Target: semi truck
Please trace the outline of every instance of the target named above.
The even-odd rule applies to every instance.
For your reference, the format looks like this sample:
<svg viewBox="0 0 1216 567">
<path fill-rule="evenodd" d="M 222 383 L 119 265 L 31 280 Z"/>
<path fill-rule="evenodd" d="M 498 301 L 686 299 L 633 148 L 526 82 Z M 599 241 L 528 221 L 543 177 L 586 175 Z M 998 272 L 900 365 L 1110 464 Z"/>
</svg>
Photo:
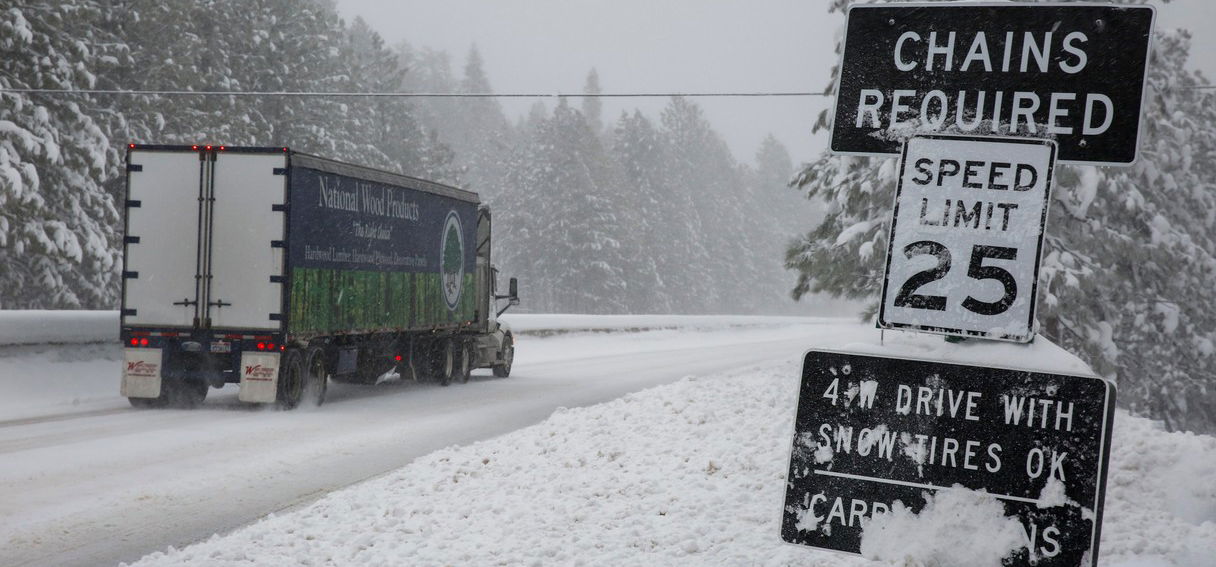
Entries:
<svg viewBox="0 0 1216 567">
<path fill-rule="evenodd" d="M 330 380 L 371 385 L 396 371 L 403 379 L 466 382 L 474 368 L 491 368 L 495 376 L 508 377 L 514 359 L 514 338 L 508 325 L 497 317 L 519 301 L 517 280 L 510 278 L 507 293 L 498 293 L 492 257 L 492 215 L 476 193 L 434 182 L 294 151 L 287 147 L 127 145 L 120 334 L 124 347 L 121 393 L 136 407 L 195 407 L 203 402 L 209 389 L 239 383 L 239 401 L 288 408 L 323 403 Z"/>
</svg>

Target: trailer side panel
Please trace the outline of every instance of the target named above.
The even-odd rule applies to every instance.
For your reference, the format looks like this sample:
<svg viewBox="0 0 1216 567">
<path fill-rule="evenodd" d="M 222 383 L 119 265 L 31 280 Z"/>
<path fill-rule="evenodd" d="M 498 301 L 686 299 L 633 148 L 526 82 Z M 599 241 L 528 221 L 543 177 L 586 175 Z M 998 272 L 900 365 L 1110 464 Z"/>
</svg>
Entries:
<svg viewBox="0 0 1216 567">
<path fill-rule="evenodd" d="M 421 183 L 416 187 L 357 177 L 300 166 L 291 167 L 288 246 L 290 290 L 289 333 L 296 336 L 347 334 L 456 327 L 473 321 L 476 304 L 474 295 L 476 203 L 426 190 Z"/>
</svg>

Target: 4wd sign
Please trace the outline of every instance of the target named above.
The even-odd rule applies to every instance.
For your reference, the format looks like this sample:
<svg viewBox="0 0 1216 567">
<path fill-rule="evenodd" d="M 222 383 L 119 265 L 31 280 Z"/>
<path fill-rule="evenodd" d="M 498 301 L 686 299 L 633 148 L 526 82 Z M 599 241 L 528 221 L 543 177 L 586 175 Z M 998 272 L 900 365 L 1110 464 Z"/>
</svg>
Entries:
<svg viewBox="0 0 1216 567">
<path fill-rule="evenodd" d="M 1038 272 L 1056 149 L 1053 142 L 1033 139 L 938 136 L 915 136 L 905 144 L 892 221 L 879 321 L 879 326 L 1025 342 L 1033 337 Z"/>
<path fill-rule="evenodd" d="M 1153 6 L 1122 6 L 1106 4 L 904 3 L 885 5 L 855 4 L 849 8 L 831 142 L 833 152 L 865 155 L 898 153 L 903 138 L 914 132 L 945 132 L 1054 138 L 1059 143 L 1060 161 L 1079 163 L 1131 164 L 1136 158 L 1139 127 L 1151 32 L 1155 15 Z"/>
<path fill-rule="evenodd" d="M 1002 563 L 1008 567 L 1096 567 L 1116 392 L 1113 384 L 1096 377 L 983 367 L 924 360 L 910 360 L 828 351 L 809 351 L 805 357 L 786 484 L 781 536 L 785 542 L 850 553 L 860 554 L 870 519 L 904 508 L 919 515 L 930 500 L 946 491 L 967 489 L 998 502 L 1005 518 L 1016 518 L 1022 526 L 1021 542 Z M 991 535 L 976 525 L 974 537 Z"/>
</svg>

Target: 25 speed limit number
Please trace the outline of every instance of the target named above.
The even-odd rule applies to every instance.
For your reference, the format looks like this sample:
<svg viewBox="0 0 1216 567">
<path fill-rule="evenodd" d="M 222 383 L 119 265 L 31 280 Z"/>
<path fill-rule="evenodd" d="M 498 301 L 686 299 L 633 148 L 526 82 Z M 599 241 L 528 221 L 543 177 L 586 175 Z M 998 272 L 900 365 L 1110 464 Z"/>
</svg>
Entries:
<svg viewBox="0 0 1216 567">
<path fill-rule="evenodd" d="M 1036 287 L 1056 150 L 1054 141 L 1033 139 L 927 135 L 911 137 L 904 145 L 879 316 L 879 327 L 915 329 L 930 332 L 1024 342 L 1033 338 Z"/>
</svg>

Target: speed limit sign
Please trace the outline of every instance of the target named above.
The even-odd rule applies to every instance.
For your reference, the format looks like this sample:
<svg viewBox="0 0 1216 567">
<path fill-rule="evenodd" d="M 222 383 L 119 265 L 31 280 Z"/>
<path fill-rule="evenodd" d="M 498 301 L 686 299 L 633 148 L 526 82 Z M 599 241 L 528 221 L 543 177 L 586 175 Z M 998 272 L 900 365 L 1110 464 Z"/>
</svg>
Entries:
<svg viewBox="0 0 1216 567">
<path fill-rule="evenodd" d="M 1040 259 L 1057 145 L 1051 140 L 965 136 L 923 135 L 910 138 L 904 145 L 891 230 L 879 318 L 879 327 L 914 329 L 929 332 L 1022 342 L 1031 341 L 1035 330 L 1035 303 Z"/>
</svg>

